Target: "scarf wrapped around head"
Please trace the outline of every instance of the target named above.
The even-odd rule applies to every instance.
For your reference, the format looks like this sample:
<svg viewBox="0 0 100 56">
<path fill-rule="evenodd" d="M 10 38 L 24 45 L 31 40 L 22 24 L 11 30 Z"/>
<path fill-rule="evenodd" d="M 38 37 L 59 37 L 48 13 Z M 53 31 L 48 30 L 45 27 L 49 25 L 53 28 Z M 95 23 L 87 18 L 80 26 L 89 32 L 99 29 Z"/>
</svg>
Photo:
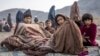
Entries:
<svg viewBox="0 0 100 56">
<path fill-rule="evenodd" d="M 75 1 L 73 5 L 71 7 L 70 15 L 70 19 L 74 19 L 72 20 L 76 19 L 79 20 L 80 18 L 79 10 L 77 2 Z"/>
<path fill-rule="evenodd" d="M 16 24 L 18 24 L 18 23 L 23 21 L 23 12 L 19 10 L 16 15 Z"/>
</svg>

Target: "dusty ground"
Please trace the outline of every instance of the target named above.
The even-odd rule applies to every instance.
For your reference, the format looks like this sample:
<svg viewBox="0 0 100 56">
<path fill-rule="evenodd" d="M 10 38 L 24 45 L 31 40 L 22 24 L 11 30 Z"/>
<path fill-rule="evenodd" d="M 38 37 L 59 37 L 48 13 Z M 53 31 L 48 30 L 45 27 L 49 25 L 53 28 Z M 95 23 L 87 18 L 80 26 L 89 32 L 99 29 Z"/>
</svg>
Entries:
<svg viewBox="0 0 100 56">
<path fill-rule="evenodd" d="M 6 38 L 13 34 L 13 31 L 9 32 L 0 32 L 0 42 L 4 40 Z"/>
</svg>

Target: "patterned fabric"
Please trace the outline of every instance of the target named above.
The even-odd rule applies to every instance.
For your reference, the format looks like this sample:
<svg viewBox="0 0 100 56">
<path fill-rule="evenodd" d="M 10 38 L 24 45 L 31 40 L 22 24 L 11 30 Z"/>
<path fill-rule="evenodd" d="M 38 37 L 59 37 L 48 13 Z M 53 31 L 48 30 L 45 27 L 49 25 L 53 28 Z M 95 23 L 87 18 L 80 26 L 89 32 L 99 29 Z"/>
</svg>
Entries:
<svg viewBox="0 0 100 56">
<path fill-rule="evenodd" d="M 36 50 L 43 47 L 51 48 L 47 45 L 49 45 L 49 38 L 46 38 L 50 36 L 43 28 L 42 30 L 38 24 L 25 24 L 21 23 L 23 24 L 19 24 L 18 29 L 16 31 L 15 35 L 13 35 L 5 39 L 1 44 L 1 45 L 5 45 L 9 50 L 27 50 L 28 49 L 37 51 Z"/>
</svg>

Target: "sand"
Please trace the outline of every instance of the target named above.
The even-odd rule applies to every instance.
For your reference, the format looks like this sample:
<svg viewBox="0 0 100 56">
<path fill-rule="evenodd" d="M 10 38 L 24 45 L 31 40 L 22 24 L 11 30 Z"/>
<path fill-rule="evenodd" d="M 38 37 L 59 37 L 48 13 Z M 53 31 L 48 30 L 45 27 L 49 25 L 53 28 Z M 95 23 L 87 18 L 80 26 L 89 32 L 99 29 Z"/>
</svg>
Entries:
<svg viewBox="0 0 100 56">
<path fill-rule="evenodd" d="M 13 31 L 9 32 L 3 32 L 5 31 L 1 32 L 0 33 L 0 44 L 1 42 L 2 41 L 6 38 L 12 35 L 13 33 Z"/>
</svg>

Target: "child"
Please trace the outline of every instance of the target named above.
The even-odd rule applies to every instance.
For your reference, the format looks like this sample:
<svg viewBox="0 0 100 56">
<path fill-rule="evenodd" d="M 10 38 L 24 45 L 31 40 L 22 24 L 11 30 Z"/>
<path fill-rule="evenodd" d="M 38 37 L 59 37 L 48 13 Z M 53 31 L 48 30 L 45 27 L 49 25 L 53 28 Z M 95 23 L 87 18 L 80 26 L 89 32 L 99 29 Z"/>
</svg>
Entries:
<svg viewBox="0 0 100 56">
<path fill-rule="evenodd" d="M 62 53 L 73 54 L 78 54 L 85 53 L 83 52 L 88 50 L 84 48 L 82 40 L 82 36 L 79 28 L 75 23 L 74 21 L 70 20 L 68 19 L 70 18 L 63 16 L 65 15 L 59 14 L 57 16 L 56 14 L 55 21 L 57 26 L 57 30 L 55 32 L 53 36 L 53 41 L 54 45 L 53 46 L 53 50 L 56 52 Z"/>
<path fill-rule="evenodd" d="M 29 10 L 27 10 L 24 14 L 24 23 L 29 24 L 31 23 L 32 19 L 31 11 Z"/>
<path fill-rule="evenodd" d="M 24 20 L 23 21 L 16 24 L 16 27 L 14 33 L 15 34 L 19 24 L 21 24 L 21 25 L 25 23 L 26 24 L 31 24 L 32 20 L 31 10 L 30 12 L 29 8 L 26 12 L 25 10 L 25 13 L 21 15 L 20 14 L 21 18 L 19 19 L 23 19 Z M 16 16 L 16 18 L 18 17 L 20 16 Z M 23 17 L 24 17 L 25 18 L 23 18 Z"/>
<path fill-rule="evenodd" d="M 82 16 L 82 20 L 84 24 L 81 28 L 81 30 L 83 37 L 84 41 L 83 42 L 84 46 L 97 46 L 96 40 L 97 26 L 94 22 L 93 24 L 93 16 L 91 14 L 87 13 Z"/>
<path fill-rule="evenodd" d="M 40 27 L 44 28 L 44 22 L 41 22 L 39 23 Z"/>
<path fill-rule="evenodd" d="M 52 34 L 53 34 L 55 30 L 52 26 L 52 24 L 51 20 L 46 20 L 45 25 L 46 23 L 46 28 L 45 29 L 51 33 Z"/>
</svg>

